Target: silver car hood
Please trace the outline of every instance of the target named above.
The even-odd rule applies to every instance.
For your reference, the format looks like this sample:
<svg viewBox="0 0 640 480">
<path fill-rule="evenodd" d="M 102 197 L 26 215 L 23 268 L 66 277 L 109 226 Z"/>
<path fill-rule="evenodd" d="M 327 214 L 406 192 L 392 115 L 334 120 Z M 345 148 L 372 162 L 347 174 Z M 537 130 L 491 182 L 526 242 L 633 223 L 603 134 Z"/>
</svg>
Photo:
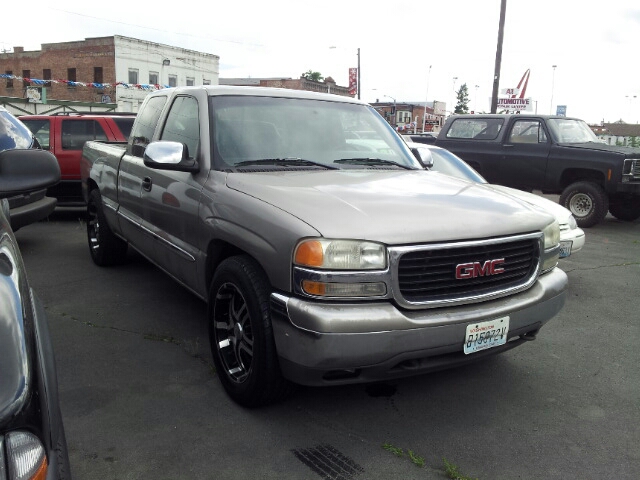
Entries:
<svg viewBox="0 0 640 480">
<path fill-rule="evenodd" d="M 512 196 L 503 194 L 482 185 L 428 171 L 380 171 L 354 170 L 230 173 L 227 178 L 228 187 L 266 202 L 306 222 L 326 238 L 353 238 L 377 241 L 392 245 L 482 238 L 537 231 L 553 221 L 553 217 Z"/>
</svg>

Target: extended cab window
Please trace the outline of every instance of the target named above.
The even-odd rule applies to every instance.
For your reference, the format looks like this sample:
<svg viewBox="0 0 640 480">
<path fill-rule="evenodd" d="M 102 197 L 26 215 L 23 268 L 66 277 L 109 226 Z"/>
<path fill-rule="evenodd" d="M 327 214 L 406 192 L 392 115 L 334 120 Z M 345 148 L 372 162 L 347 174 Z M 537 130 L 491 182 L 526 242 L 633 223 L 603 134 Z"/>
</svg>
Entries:
<svg viewBox="0 0 640 480">
<path fill-rule="evenodd" d="M 86 141 L 95 140 L 102 140 L 106 141 L 108 138 L 101 125 L 96 120 L 63 120 L 61 125 L 62 141 L 62 148 L 68 150 L 80 150 Z"/>
<path fill-rule="evenodd" d="M 174 141 L 186 145 L 188 152 L 188 157 L 192 159 L 196 157 L 199 143 L 199 126 L 198 103 L 194 97 L 177 97 L 173 103 L 170 110 L 160 138 L 162 140 Z"/>
<path fill-rule="evenodd" d="M 508 141 L 510 143 L 547 143 L 547 137 L 540 121 L 534 120 L 518 120 L 514 122 Z"/>
<path fill-rule="evenodd" d="M 501 118 L 484 118 L 472 119 L 463 118 L 454 120 L 446 134 L 446 138 L 495 140 L 502 128 L 504 120 Z"/>
<path fill-rule="evenodd" d="M 135 156 L 142 157 L 147 146 L 151 141 L 161 114 L 163 108 L 167 100 L 167 96 L 148 97 L 150 98 L 141 108 L 137 116 L 128 144 L 129 152 Z"/>
</svg>

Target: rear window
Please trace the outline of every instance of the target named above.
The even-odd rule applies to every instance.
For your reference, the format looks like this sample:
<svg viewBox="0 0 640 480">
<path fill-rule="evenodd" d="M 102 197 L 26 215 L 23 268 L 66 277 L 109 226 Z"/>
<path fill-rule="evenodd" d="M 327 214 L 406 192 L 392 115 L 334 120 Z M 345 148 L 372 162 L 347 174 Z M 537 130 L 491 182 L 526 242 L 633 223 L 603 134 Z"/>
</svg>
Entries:
<svg viewBox="0 0 640 480">
<path fill-rule="evenodd" d="M 462 118 L 454 120 L 446 134 L 446 138 L 490 140 L 496 139 L 503 126 L 504 119 L 500 118 Z"/>
<path fill-rule="evenodd" d="M 114 122 L 118 127 L 125 138 L 128 138 L 130 135 L 135 118 L 136 117 L 118 117 L 114 118 Z"/>
</svg>

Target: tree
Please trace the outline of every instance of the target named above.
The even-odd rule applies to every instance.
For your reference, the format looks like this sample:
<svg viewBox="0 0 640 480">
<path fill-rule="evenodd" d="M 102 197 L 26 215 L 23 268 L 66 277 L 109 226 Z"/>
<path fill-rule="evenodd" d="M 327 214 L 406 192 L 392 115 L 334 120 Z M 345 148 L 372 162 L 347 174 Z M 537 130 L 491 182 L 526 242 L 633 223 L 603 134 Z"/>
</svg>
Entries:
<svg viewBox="0 0 640 480">
<path fill-rule="evenodd" d="M 455 107 L 454 114 L 467 114 L 469 111 L 468 104 L 469 106 L 469 97 L 468 88 L 466 83 L 463 83 L 457 93 L 457 103 Z"/>
<path fill-rule="evenodd" d="M 321 73 L 316 71 L 309 70 L 306 72 L 301 74 L 301 78 L 304 78 L 308 80 L 319 82 L 323 80 L 324 78 Z"/>
</svg>

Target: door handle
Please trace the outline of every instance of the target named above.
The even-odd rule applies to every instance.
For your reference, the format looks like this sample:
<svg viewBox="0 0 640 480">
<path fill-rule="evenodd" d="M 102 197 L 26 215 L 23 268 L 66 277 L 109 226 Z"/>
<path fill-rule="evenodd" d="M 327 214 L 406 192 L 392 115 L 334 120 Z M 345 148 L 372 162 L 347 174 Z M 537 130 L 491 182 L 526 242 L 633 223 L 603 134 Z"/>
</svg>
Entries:
<svg viewBox="0 0 640 480">
<path fill-rule="evenodd" d="M 152 185 L 152 181 L 150 177 L 145 177 L 142 182 L 142 189 L 148 192 L 151 191 Z"/>
</svg>

